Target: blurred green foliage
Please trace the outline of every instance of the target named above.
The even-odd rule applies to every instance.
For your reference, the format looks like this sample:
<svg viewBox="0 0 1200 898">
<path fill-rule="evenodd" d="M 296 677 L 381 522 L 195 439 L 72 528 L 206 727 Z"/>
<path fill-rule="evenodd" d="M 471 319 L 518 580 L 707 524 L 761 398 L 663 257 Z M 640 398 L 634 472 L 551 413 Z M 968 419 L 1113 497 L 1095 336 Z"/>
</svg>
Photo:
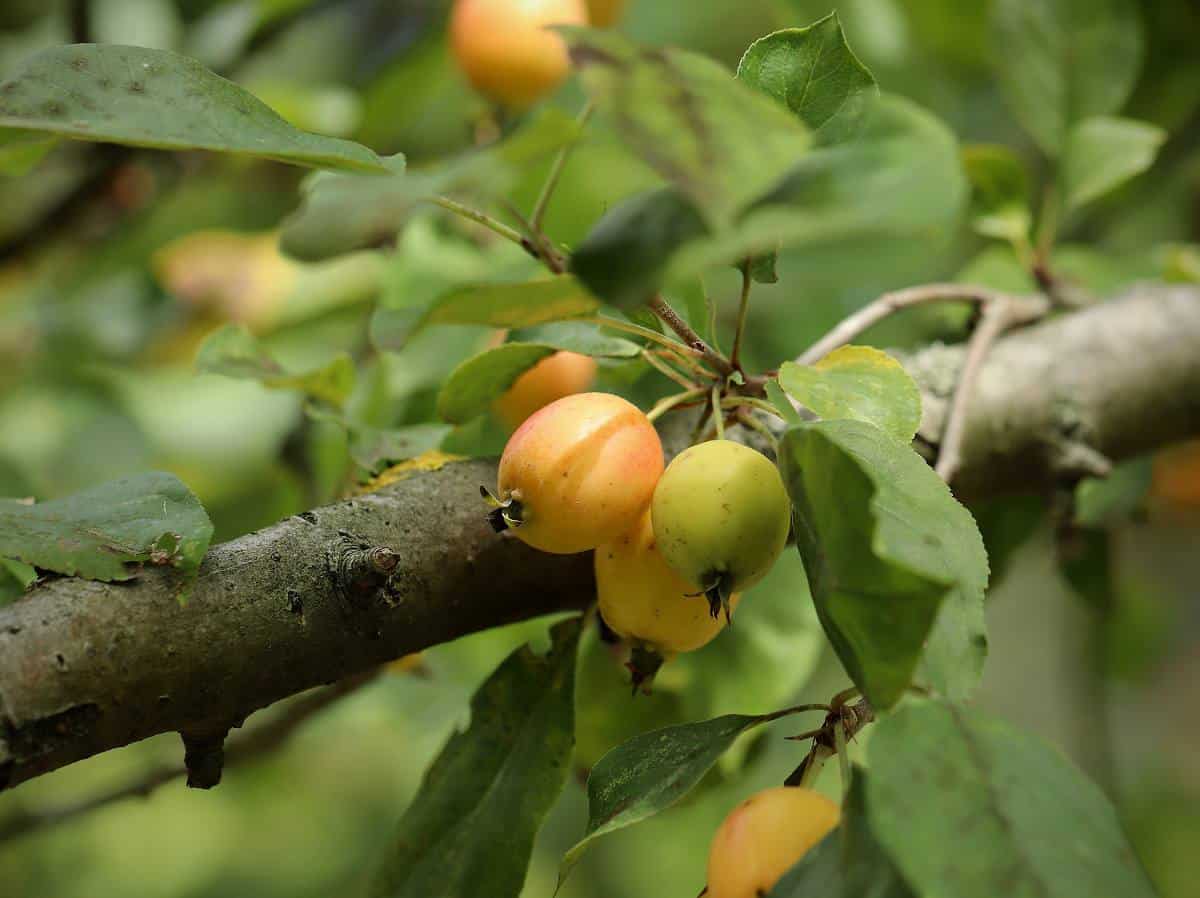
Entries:
<svg viewBox="0 0 1200 898">
<path fill-rule="evenodd" d="M 279 257 L 273 232 L 297 206 L 301 173 L 281 165 L 197 154 L 172 155 L 61 143 L 26 176 L 0 177 L 0 496 L 52 498 L 151 467 L 173 472 L 201 498 L 222 541 L 338 496 L 356 477 L 344 428 L 307 412 L 301 396 L 193 370 L 196 348 L 222 324 L 244 324 L 287 371 L 312 371 L 347 353 L 359 366 L 346 417 L 358 429 L 386 430 L 428 422 L 448 373 L 488 342 L 489 329 L 430 325 L 399 349 L 405 308 L 496 266 L 507 250 L 440 216 L 421 215 L 393 254 L 371 251 L 313 265 Z M 213 793 L 187 791 L 178 783 L 22 841 L 0 844 L 0 890 L 6 898 L 356 895 L 427 764 L 465 714 L 470 693 L 510 649 L 546 629 L 537 622 L 475 636 L 426 653 L 427 677 L 391 674 L 302 730 L 277 757 L 229 773 Z M 1200 873 L 1200 728 L 1182 709 L 1200 705 L 1200 624 L 1195 607 L 1197 518 L 1152 506 L 1115 523 L 1113 606 L 1104 617 L 1072 595 L 1052 564 L 1051 537 L 1022 506 L 988 508 L 987 517 L 1033 538 L 1023 546 L 1005 544 L 1005 577 L 990 599 L 991 649 L 982 703 L 1056 741 L 1109 790 L 1164 897 L 1188 898 Z M 413 170 L 473 145 L 488 107 L 470 91 L 445 52 L 445 0 L 97 0 L 88 5 L 93 38 L 183 51 L 242 85 L 302 128 L 362 141 L 382 155 L 403 152 Z M 1145 65 L 1122 114 L 1161 126 L 1171 135 L 1150 172 L 1061 223 L 1055 268 L 1075 286 L 1102 295 L 1163 272 L 1169 247 L 1200 242 L 1200 11 L 1188 0 L 1144 0 Z M 591 633 L 580 688 L 590 693 L 577 759 L 582 768 L 633 731 L 721 713 L 766 711 L 758 699 L 825 701 L 846 679 L 818 644 L 799 560 L 792 556 L 746 600 L 744 630 L 667 669 L 653 698 L 631 700 L 621 671 Z M 986 3 L 951 0 L 849 0 L 835 5 L 854 50 L 883 88 L 940 115 L 964 143 L 1002 143 L 1030 169 L 1036 198 L 1048 168 L 1000 95 Z M 757 285 L 745 355 L 748 365 L 772 369 L 883 289 L 954 277 L 1019 290 L 1033 287 L 1013 251 L 964 230 L 943 246 L 918 236 L 807 247 L 780 254 L 778 283 Z M 677 809 L 596 845 L 562 891 L 564 898 L 693 895 L 701 886 L 708 838 L 729 807 L 756 788 L 780 782 L 799 759 L 793 745 L 755 733 Z M 732 70 L 749 42 L 778 27 L 809 24 L 829 12 L 830 3 L 805 0 L 632 0 L 623 30 L 636 40 L 705 52 Z M 659 181 L 602 129 L 572 154 L 545 222 L 555 241 L 574 246 L 616 202 Z M 176 737 L 164 736 L 72 767 L 0 796 L 0 815 L 78 800 L 180 755 Z M 71 2 L 0 3 L 0 80 L 34 50 L 72 40 Z M 541 834 L 525 890 L 529 898 L 551 895 L 559 854 L 580 836 L 587 813 L 582 789 L 570 784 Z M 873 342 L 894 347 L 962 335 L 964 315 L 943 308 L 905 314 L 870 333 Z M 603 364 L 600 385 L 648 403 L 667 389 L 625 361 Z M 733 269 L 706 276 L 705 287 L 718 304 L 718 337 L 729 342 L 740 279 Z M 254 249 L 230 254 L 202 242 L 176 274 L 169 255 L 204 233 L 252 235 Z M 549 160 L 525 170 L 508 194 L 516 208 L 532 207 Z M 478 421 L 455 434 L 458 445 L 481 450 L 503 444 L 494 422 Z M 551 104 L 573 114 L 582 94 L 570 81 Z M 0 603 L 24 575 L 0 570 Z M 1084 711 L 1097 694 L 1105 696 L 1110 718 Z M 772 635 L 784 630 L 801 636 L 783 645 Z M 838 789 L 831 771 L 820 788 Z"/>
</svg>

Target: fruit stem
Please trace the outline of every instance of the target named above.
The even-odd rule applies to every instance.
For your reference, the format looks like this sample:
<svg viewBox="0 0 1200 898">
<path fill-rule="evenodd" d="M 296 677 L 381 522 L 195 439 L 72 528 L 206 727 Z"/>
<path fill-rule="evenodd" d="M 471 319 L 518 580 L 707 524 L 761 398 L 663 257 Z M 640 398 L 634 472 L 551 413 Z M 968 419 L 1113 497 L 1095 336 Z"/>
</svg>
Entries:
<svg viewBox="0 0 1200 898">
<path fill-rule="evenodd" d="M 724 420 L 724 416 L 721 411 L 721 404 L 720 389 L 719 385 L 714 384 L 711 390 L 711 399 L 716 435 L 717 439 L 721 440 L 725 439 Z"/>
<path fill-rule="evenodd" d="M 687 401 L 696 399 L 704 395 L 706 391 L 704 387 L 696 387 L 674 395 L 666 397 L 658 402 L 646 415 L 647 419 L 652 422 L 671 409 Z"/>
</svg>

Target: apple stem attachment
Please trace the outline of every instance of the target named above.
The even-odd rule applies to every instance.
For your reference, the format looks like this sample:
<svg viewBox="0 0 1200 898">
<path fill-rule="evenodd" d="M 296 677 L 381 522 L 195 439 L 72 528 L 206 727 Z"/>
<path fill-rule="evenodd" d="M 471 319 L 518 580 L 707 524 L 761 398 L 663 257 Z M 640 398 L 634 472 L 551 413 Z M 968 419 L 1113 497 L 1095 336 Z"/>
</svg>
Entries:
<svg viewBox="0 0 1200 898">
<path fill-rule="evenodd" d="M 480 490 L 481 495 L 491 508 L 487 516 L 488 521 L 495 532 L 500 533 L 506 530 L 515 529 L 521 526 L 523 522 L 523 507 L 520 501 L 512 496 L 506 499 L 502 500 L 497 497 L 485 486 L 481 485 Z"/>
</svg>

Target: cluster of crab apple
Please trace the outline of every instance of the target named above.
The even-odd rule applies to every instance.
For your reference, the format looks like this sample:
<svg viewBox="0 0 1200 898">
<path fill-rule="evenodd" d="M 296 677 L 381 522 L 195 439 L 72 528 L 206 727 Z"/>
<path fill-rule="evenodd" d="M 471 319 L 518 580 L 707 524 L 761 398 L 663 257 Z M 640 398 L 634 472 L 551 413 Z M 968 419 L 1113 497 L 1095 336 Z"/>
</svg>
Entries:
<svg viewBox="0 0 1200 898">
<path fill-rule="evenodd" d="M 556 399 L 530 415 L 511 436 L 502 455 L 490 519 L 497 530 L 510 530 L 517 538 L 542 551 L 566 554 L 594 550 L 599 612 L 609 627 L 635 645 L 635 676 L 650 676 L 664 658 L 702 647 L 714 638 L 730 619 L 743 591 L 766 576 L 785 546 L 790 523 L 790 502 L 777 468 L 761 452 L 722 438 L 688 447 L 666 466 L 658 432 L 642 411 L 619 396 L 588 391 Z M 655 660 L 647 670 L 637 667 L 638 654 Z"/>
<path fill-rule="evenodd" d="M 523 375 L 497 403 L 497 412 L 516 427 L 501 458 L 496 495 L 484 490 L 493 507 L 489 517 L 497 530 L 507 530 L 534 548 L 553 553 L 574 553 L 594 549 L 599 612 L 611 629 L 635 644 L 634 676 L 651 675 L 658 664 L 639 672 L 638 652 L 658 660 L 702 647 L 718 634 L 739 602 L 741 591 L 762 579 L 783 550 L 789 529 L 790 503 L 777 468 L 758 451 L 725 439 L 694 444 L 665 467 L 662 445 L 654 426 L 637 407 L 615 395 L 593 391 L 561 395 L 576 386 L 589 387 L 594 361 L 569 353 L 557 353 Z M 767 893 L 784 873 L 840 822 L 840 809 L 833 801 L 808 788 L 782 787 L 761 791 L 735 807 L 717 831 L 710 848 L 707 872 L 709 898 L 753 898 Z"/>
</svg>

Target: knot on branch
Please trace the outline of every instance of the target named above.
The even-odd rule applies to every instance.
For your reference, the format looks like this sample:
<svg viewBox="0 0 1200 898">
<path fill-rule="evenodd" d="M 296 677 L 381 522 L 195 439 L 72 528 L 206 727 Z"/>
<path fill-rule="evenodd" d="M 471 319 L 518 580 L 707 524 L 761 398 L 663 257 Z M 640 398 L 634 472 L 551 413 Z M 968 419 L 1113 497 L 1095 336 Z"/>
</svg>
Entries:
<svg viewBox="0 0 1200 898">
<path fill-rule="evenodd" d="M 352 607 L 365 607 L 371 598 L 381 593 L 391 605 L 388 581 L 399 565 L 399 555 L 390 548 L 372 545 L 354 537 L 345 531 L 339 531 L 338 538 L 329 549 L 327 567 L 338 596 Z"/>
<path fill-rule="evenodd" d="M 181 732 L 185 753 L 184 759 L 187 775 L 186 783 L 189 788 L 208 789 L 215 787 L 221 781 L 225 758 L 224 743 L 230 728 L 222 727 L 216 730 L 201 732 Z"/>
</svg>

